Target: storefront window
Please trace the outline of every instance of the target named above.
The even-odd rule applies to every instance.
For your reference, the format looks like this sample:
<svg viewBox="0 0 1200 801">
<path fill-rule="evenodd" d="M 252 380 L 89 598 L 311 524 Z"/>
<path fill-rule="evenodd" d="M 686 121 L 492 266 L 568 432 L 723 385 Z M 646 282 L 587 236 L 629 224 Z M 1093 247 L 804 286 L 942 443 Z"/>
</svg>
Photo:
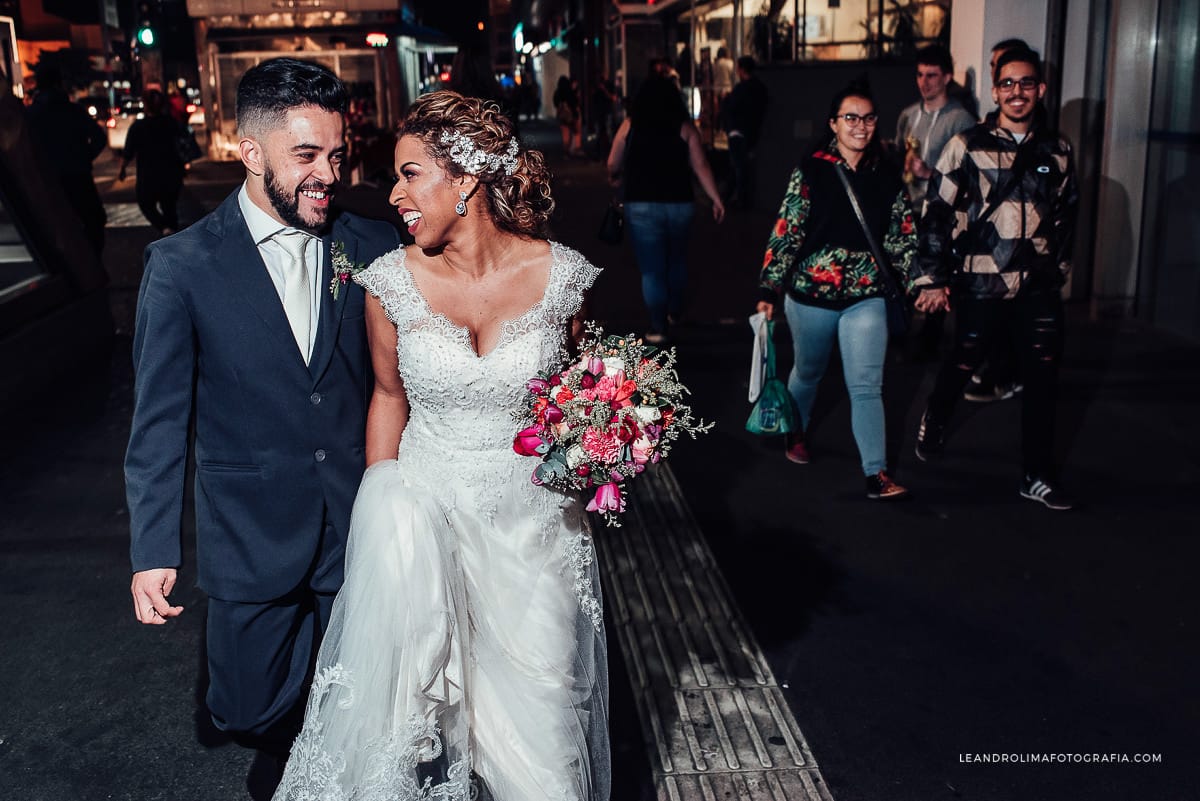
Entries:
<svg viewBox="0 0 1200 801">
<path fill-rule="evenodd" d="M 697 16 L 697 36 L 699 49 L 725 46 L 731 50 L 740 28 L 743 41 L 742 52 L 753 56 L 762 63 L 773 62 L 888 59 L 909 57 L 920 47 L 933 43 L 949 44 L 950 0 L 763 0 L 756 8 L 755 2 L 742 2 L 742 20 L 735 19 L 735 4 L 731 2 Z M 686 13 L 681 21 L 689 21 Z"/>
</svg>

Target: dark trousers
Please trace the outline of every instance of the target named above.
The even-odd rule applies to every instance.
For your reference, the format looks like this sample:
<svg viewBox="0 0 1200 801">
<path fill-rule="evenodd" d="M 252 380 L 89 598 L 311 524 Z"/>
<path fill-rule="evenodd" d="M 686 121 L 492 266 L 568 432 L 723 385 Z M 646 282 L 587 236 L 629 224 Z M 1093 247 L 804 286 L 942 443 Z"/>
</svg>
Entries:
<svg viewBox="0 0 1200 801">
<path fill-rule="evenodd" d="M 306 578 L 294 590 L 283 597 L 266 602 L 242 602 L 209 598 L 207 626 L 209 685 L 206 701 L 216 727 L 229 732 L 243 745 L 285 758 L 301 725 L 311 671 L 341 580 L 343 568 L 343 549 L 326 545 L 337 541 L 338 534 L 326 523 L 321 547 Z"/>
<path fill-rule="evenodd" d="M 751 197 L 750 174 L 750 166 L 751 152 L 745 136 L 729 136 L 728 143 L 732 183 L 731 201 L 734 205 L 744 207 L 749 205 Z"/>
<path fill-rule="evenodd" d="M 971 376 L 986 358 L 995 352 L 996 342 L 1006 341 L 1011 344 L 1024 385 L 1021 401 L 1021 429 L 1022 463 L 1025 474 L 1047 479 L 1054 478 L 1053 453 L 1058 374 L 1063 344 L 1063 307 L 1059 292 L 1051 291 L 1022 292 L 1010 300 L 996 299 L 954 298 L 955 318 L 954 348 L 941 368 L 928 402 L 927 413 L 942 425 L 946 423 Z"/>
<path fill-rule="evenodd" d="M 170 171 L 162 175 L 149 174 L 143 175 L 143 170 L 139 167 L 135 192 L 139 208 L 150 224 L 161 232 L 165 229 L 180 230 L 177 212 L 177 205 L 183 179 L 181 174 Z"/>
<path fill-rule="evenodd" d="M 60 183 L 67 197 L 68 202 L 76 212 L 83 224 L 83 233 L 94 252 L 99 256 L 104 244 L 107 215 L 101 198 L 96 187 L 91 173 L 59 175 Z"/>
</svg>

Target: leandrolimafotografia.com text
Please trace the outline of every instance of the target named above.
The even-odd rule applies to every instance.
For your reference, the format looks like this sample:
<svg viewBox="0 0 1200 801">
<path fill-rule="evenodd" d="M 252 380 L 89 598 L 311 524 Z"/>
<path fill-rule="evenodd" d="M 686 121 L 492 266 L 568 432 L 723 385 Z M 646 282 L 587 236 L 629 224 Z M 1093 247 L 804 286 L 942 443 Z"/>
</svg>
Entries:
<svg viewBox="0 0 1200 801">
<path fill-rule="evenodd" d="M 1161 753 L 1004 753 L 959 753 L 958 762 L 966 764 L 1161 764 L 1163 760 Z"/>
</svg>

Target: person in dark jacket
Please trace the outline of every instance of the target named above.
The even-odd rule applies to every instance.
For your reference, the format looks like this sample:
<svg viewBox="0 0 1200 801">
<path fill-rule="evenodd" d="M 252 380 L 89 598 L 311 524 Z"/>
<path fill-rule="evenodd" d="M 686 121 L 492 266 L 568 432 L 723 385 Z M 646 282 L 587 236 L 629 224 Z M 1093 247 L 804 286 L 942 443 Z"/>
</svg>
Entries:
<svg viewBox="0 0 1200 801">
<path fill-rule="evenodd" d="M 726 132 L 733 183 L 731 205 L 745 207 L 749 205 L 752 195 L 750 163 L 754 149 L 758 141 L 768 102 L 765 84 L 755 75 L 756 63 L 751 56 L 743 56 L 737 60 L 737 72 L 739 80 L 721 107 L 722 128 Z"/>
<path fill-rule="evenodd" d="M 878 118 L 868 89 L 853 85 L 834 96 L 828 115 L 834 139 L 818 148 L 793 171 L 776 223 L 769 238 L 760 279 L 761 298 L 757 308 L 771 320 L 782 302 L 794 344 L 795 362 L 787 381 L 804 429 L 808 428 L 818 385 L 825 372 L 836 339 L 839 346 L 851 408 L 851 424 L 861 459 L 868 499 L 897 499 L 908 491 L 890 478 L 886 462 L 885 423 L 882 395 L 883 369 L 888 340 L 887 317 L 880 268 L 837 171 L 844 171 L 858 199 L 873 236 L 890 258 L 898 282 L 908 287 L 915 272 L 917 237 L 905 187 L 898 167 L 886 158 L 875 134 Z M 784 453 L 791 462 L 807 464 L 809 456 L 803 431 L 786 436 Z"/>
<path fill-rule="evenodd" d="M 133 122 L 128 132 L 118 177 L 120 181 L 126 180 L 128 164 L 137 160 L 136 197 L 139 208 L 150 224 L 165 236 L 179 230 L 177 205 L 186 168 L 179 151 L 179 142 L 185 128 L 171 115 L 167 100 L 161 91 L 152 90 L 145 95 L 145 116 Z"/>
<path fill-rule="evenodd" d="M 1021 442 L 1023 477 L 1018 494 L 1057 510 L 1071 509 L 1074 503 L 1058 485 L 1053 454 L 1058 368 L 1062 353 L 1064 324 L 1061 291 L 1068 270 L 1078 196 L 1071 147 L 1063 137 L 1039 125 L 1036 109 L 1046 89 L 1039 56 L 1029 49 L 1009 49 L 998 59 L 992 92 L 999 109 L 996 123 L 984 123 L 953 138 L 944 150 L 931 179 L 922 221 L 918 309 L 925 311 L 954 308 L 956 316 L 954 349 L 942 366 L 920 423 L 915 454 L 924 461 L 942 452 L 945 428 L 959 396 L 996 341 L 1009 340 L 1018 356 L 1023 381 Z"/>
<path fill-rule="evenodd" d="M 252 800 L 271 799 L 300 725 L 313 664 L 342 579 L 352 503 L 365 467 L 366 411 L 373 381 L 365 325 L 365 295 L 357 283 L 337 284 L 337 273 L 371 262 L 400 245 L 399 233 L 392 224 L 330 211 L 345 159 L 346 87 L 330 70 L 314 63 L 276 57 L 243 73 L 236 94 L 236 117 L 246 181 L 209 215 L 175 235 L 147 246 L 133 339 L 134 405 L 125 465 L 134 612 L 141 624 L 162 626 L 185 611 L 171 595 L 179 576 L 187 455 L 195 455 L 196 561 L 193 578 L 206 593 L 207 706 L 215 726 L 256 752 L 246 783 Z M 169 668 L 153 658 L 152 639 L 142 638 L 148 671 Z"/>
<path fill-rule="evenodd" d="M 56 66 L 44 65 L 36 71 L 38 91 L 29 110 L 30 125 L 36 141 L 41 144 L 47 165 L 64 191 L 67 201 L 82 221 L 84 234 L 97 256 L 102 251 L 107 216 L 93 178 L 92 162 L 106 147 L 106 134 L 81 105 L 71 102 L 64 87 L 62 73 Z"/>
</svg>

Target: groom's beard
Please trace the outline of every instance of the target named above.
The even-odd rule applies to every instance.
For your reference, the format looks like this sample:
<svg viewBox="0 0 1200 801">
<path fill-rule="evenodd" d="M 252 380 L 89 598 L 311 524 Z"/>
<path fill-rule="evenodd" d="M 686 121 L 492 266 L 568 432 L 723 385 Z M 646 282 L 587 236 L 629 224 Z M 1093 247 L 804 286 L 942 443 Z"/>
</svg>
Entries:
<svg viewBox="0 0 1200 801">
<path fill-rule="evenodd" d="M 328 222 L 328 210 L 314 210 L 314 218 L 306 219 L 300 214 L 300 191 L 305 190 L 325 191 L 328 198 L 332 198 L 334 188 L 319 181 L 310 180 L 290 191 L 278 181 L 276 175 L 269 164 L 264 165 L 264 184 L 269 201 L 282 220 L 289 226 L 318 235 Z"/>
</svg>

